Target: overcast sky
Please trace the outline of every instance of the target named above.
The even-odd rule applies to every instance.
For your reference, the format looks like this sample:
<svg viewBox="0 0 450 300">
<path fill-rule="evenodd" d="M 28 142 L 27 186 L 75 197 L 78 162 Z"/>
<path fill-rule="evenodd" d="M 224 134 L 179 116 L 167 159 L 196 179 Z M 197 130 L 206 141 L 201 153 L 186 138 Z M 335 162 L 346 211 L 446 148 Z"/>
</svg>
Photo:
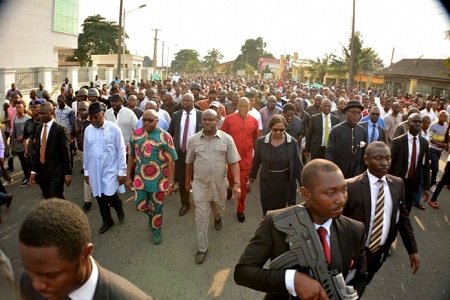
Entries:
<svg viewBox="0 0 450 300">
<path fill-rule="evenodd" d="M 280 0 L 274 1 L 258 0 L 232 0 L 218 1 L 194 0 L 190 1 L 180 0 L 161 1 L 147 0 L 123 0 L 125 10 L 130 11 L 145 3 L 146 7 L 127 14 L 125 28 L 129 36 L 126 42 L 129 50 L 134 54 L 147 55 L 153 58 L 154 36 L 153 28 L 162 29 L 158 34 L 158 65 L 161 65 L 162 41 L 165 41 L 164 65 L 167 65 L 167 52 L 169 52 L 169 65 L 174 53 L 182 49 L 193 49 L 198 51 L 201 57 L 214 47 L 224 55 L 222 62 L 233 60 L 240 54 L 240 47 L 244 44 L 246 39 L 262 37 L 267 44 L 266 50 L 279 58 L 280 55 L 298 52 L 300 57 L 313 59 L 331 53 L 341 56 L 342 52 L 341 43 L 347 46 L 351 31 L 352 0 Z M 407 58 L 445 58 L 450 56 L 450 40 L 445 40 L 445 31 L 450 29 L 450 19 L 440 2 L 435 0 L 356 0 L 356 31 L 361 31 L 365 46 L 373 47 L 388 66 L 394 48 L 394 62 Z M 119 22 L 119 0 L 80 0 L 80 25 L 87 16 L 99 14 L 108 20 Z"/>
</svg>

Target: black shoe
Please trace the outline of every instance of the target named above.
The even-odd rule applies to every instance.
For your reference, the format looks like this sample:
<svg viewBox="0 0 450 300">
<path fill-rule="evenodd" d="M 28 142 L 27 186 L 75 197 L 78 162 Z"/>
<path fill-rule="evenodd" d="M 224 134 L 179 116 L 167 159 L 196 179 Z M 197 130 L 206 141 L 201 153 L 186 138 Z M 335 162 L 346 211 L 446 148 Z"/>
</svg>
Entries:
<svg viewBox="0 0 450 300">
<path fill-rule="evenodd" d="M 121 207 L 116 210 L 118 219 L 120 224 L 123 224 L 125 215 L 122 207 Z"/>
<path fill-rule="evenodd" d="M 7 197 L 8 198 L 6 202 L 6 208 L 8 209 L 10 207 L 12 200 L 14 196 L 12 194 L 8 194 Z"/>
<path fill-rule="evenodd" d="M 189 207 L 183 206 L 182 206 L 179 211 L 179 216 L 184 216 L 187 212 L 189 209 Z"/>
<path fill-rule="evenodd" d="M 112 224 L 103 224 L 99 231 L 99 234 L 102 234 L 106 232 L 109 228 L 113 226 L 114 223 L 110 223 Z"/>
<path fill-rule="evenodd" d="M 216 230 L 221 230 L 222 226 L 222 220 L 221 218 L 217 220 L 214 220 L 214 225 Z"/>
<path fill-rule="evenodd" d="M 417 208 L 421 210 L 425 210 L 425 208 L 420 202 L 419 204 L 414 202 L 413 203 L 412 205 Z"/>
<path fill-rule="evenodd" d="M 228 189 L 227 190 L 227 200 L 231 199 L 233 195 L 232 192 L 232 190 Z"/>
<path fill-rule="evenodd" d="M 245 222 L 245 217 L 244 213 L 241 213 L 237 212 L 237 215 L 238 221 L 242 223 Z"/>
<path fill-rule="evenodd" d="M 92 203 L 91 205 L 91 202 L 84 202 L 84 203 L 83 207 L 82 207 L 84 211 L 89 211 L 91 207 Z"/>
<path fill-rule="evenodd" d="M 207 251 L 203 252 L 199 251 L 196 253 L 195 260 L 197 264 L 202 264 L 205 258 Z"/>
</svg>

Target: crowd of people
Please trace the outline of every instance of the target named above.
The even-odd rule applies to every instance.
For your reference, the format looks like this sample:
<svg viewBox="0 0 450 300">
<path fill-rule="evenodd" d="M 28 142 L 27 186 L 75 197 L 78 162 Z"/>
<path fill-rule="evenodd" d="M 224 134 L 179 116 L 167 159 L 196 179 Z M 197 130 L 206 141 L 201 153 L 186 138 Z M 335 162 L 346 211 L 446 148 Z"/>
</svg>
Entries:
<svg viewBox="0 0 450 300">
<path fill-rule="evenodd" d="M 164 197 L 178 192 L 180 199 L 179 217 L 186 215 L 191 207 L 191 194 L 194 205 L 198 249 L 194 260 L 199 264 L 204 262 L 208 248 L 208 226 L 212 209 L 215 230 L 222 230 L 222 216 L 227 200 L 233 197 L 237 202 L 236 218 L 240 223 L 245 223 L 245 200 L 256 178 L 260 176 L 260 198 L 263 221 L 235 269 L 235 281 L 240 284 L 269 293 L 307 297 L 324 293 L 302 270 L 265 275 L 263 267 L 268 258 L 273 259 L 287 250 L 288 246 L 280 232 L 274 233 L 273 215 L 294 208 L 299 194 L 316 226 L 326 229 L 322 243 L 328 263 L 346 276 L 353 271 L 352 283 L 360 296 L 388 256 L 390 247 L 399 230 L 414 274 L 419 269 L 420 261 L 409 215 L 413 206 L 425 211 L 422 201 L 439 210 L 438 195 L 446 185 L 450 188 L 450 155 L 442 179 L 438 181 L 439 161 L 444 151 L 448 151 L 450 126 L 448 120 L 450 105 L 437 97 L 403 94 L 393 96 L 383 89 L 336 86 L 314 88 L 294 81 L 252 80 L 232 76 L 202 77 L 184 75 L 177 81 L 123 81 L 116 77 L 110 84 L 103 84 L 97 75 L 92 84 L 74 91 L 67 77 L 55 102 L 42 85 L 31 92 L 28 106 L 13 83 L 8 91 L 0 145 L 0 163 L 4 183 L 0 182 L 0 204 L 10 207 L 13 197 L 5 188 L 12 180 L 7 173 L 14 170 L 13 154 L 19 158 L 24 176 L 20 187 L 39 184 L 44 199 L 56 198 L 64 199 L 64 186 L 72 184 L 73 158 L 82 151 L 84 177 L 83 210 L 88 211 L 92 206 L 92 196 L 96 197 L 103 224 L 98 232 L 104 234 L 115 224 L 109 208 L 115 209 L 119 225 L 125 221 L 125 214 L 119 194 L 128 189 L 135 192 L 135 208 L 146 214 L 153 244 L 158 245 L 162 240 Z M 342 261 L 333 259 L 346 229 L 354 233 L 340 250 Z M 33 245 L 20 236 L 25 248 Z"/>
</svg>

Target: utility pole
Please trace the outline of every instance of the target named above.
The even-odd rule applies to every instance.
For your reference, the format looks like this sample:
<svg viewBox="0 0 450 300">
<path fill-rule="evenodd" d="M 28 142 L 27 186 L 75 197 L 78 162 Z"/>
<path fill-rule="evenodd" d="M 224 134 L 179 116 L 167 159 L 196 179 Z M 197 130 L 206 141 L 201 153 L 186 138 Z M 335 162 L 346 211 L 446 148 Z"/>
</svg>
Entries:
<svg viewBox="0 0 450 300">
<path fill-rule="evenodd" d="M 153 29 L 151 30 L 155 31 L 154 43 L 154 47 L 153 62 L 153 66 L 154 72 L 156 72 L 157 64 L 157 42 L 158 40 L 157 35 L 158 31 L 162 31 L 159 29 Z"/>
<path fill-rule="evenodd" d="M 118 74 L 115 74 L 115 76 L 120 76 L 121 72 L 121 63 L 122 37 L 122 16 L 123 4 L 123 0 L 120 0 L 119 20 L 119 28 L 118 47 L 118 58 L 117 62 Z"/>
<path fill-rule="evenodd" d="M 349 73 L 349 80 L 348 82 L 350 86 L 352 86 L 354 82 L 354 45 L 355 25 L 355 0 L 353 0 L 353 7 L 352 26 L 351 40 L 350 47 L 350 52 Z"/>
<path fill-rule="evenodd" d="M 393 63 L 394 54 L 395 50 L 395 46 L 392 50 L 392 52 L 390 64 L 391 66 Z"/>
<path fill-rule="evenodd" d="M 162 59 L 161 66 L 164 67 L 164 50 L 165 46 L 164 48 L 165 41 L 163 41 L 162 44 Z"/>
</svg>

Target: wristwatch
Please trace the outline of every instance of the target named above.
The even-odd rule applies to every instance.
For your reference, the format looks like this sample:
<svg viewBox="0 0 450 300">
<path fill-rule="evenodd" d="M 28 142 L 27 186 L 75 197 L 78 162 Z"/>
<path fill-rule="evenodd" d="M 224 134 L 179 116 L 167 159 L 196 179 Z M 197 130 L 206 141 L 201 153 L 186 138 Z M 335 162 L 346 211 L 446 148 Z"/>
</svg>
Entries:
<svg viewBox="0 0 450 300">
<path fill-rule="evenodd" d="M 241 182 L 234 182 L 234 185 L 238 185 L 240 187 L 241 186 Z"/>
</svg>

